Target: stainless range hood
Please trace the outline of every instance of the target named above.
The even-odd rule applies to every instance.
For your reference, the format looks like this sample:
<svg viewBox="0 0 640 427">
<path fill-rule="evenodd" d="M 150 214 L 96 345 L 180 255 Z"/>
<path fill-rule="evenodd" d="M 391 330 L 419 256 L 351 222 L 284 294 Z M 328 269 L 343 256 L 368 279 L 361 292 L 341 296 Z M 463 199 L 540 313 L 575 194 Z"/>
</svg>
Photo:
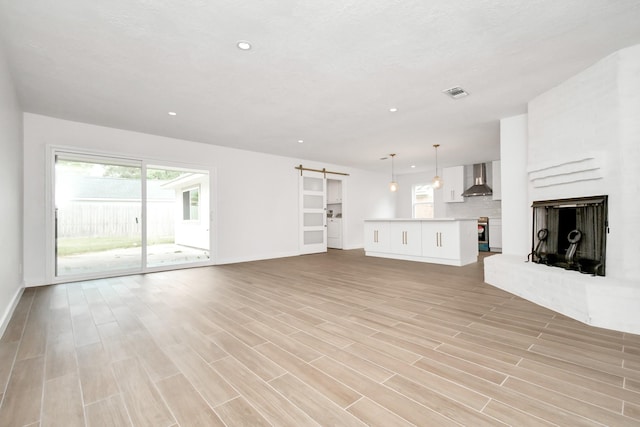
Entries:
<svg viewBox="0 0 640 427">
<path fill-rule="evenodd" d="M 492 195 L 492 190 L 486 183 L 486 166 L 483 162 L 482 164 L 474 164 L 473 167 L 474 185 L 469 188 L 463 192 L 462 196 L 466 197 L 477 196 L 481 196 Z"/>
</svg>

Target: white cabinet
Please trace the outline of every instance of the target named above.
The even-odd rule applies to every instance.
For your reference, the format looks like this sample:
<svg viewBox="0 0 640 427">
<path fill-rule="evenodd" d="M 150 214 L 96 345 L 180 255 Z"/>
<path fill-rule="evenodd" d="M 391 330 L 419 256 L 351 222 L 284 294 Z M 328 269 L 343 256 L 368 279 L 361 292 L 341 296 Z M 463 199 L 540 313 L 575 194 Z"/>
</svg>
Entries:
<svg viewBox="0 0 640 427">
<path fill-rule="evenodd" d="M 493 192 L 492 197 L 493 200 L 502 200 L 501 193 L 501 161 L 497 160 L 492 162 L 492 188 Z"/>
<path fill-rule="evenodd" d="M 489 218 L 489 247 L 492 252 L 502 252 L 502 224 L 501 219 L 495 218 Z"/>
<path fill-rule="evenodd" d="M 448 259 L 454 259 L 458 257 L 460 252 L 460 228 L 457 222 L 435 222 L 423 224 L 423 239 L 424 243 L 423 250 L 423 255 L 428 257 Z"/>
<path fill-rule="evenodd" d="M 420 256 L 422 253 L 422 243 L 421 222 L 415 221 L 404 221 L 400 222 L 391 222 L 389 227 L 390 231 L 390 240 L 391 252 L 399 254 Z"/>
<path fill-rule="evenodd" d="M 364 232 L 365 236 L 365 241 L 364 243 L 366 252 L 376 252 L 387 253 L 390 251 L 389 230 L 390 226 L 389 222 L 379 221 L 373 222 L 365 222 Z"/>
<path fill-rule="evenodd" d="M 327 218 L 327 248 L 342 249 L 342 220 L 339 218 Z"/>
<path fill-rule="evenodd" d="M 447 219 L 409 219 L 365 220 L 365 247 L 366 255 L 387 258 L 461 266 L 477 262 L 478 252 L 477 219 Z"/>
<path fill-rule="evenodd" d="M 457 167 L 443 168 L 443 194 L 444 202 L 451 203 L 464 202 L 464 198 L 461 194 L 465 191 L 464 184 L 464 166 L 455 166 Z"/>
<path fill-rule="evenodd" d="M 335 204 L 342 203 L 342 181 L 340 180 L 327 179 L 327 204 Z"/>
<path fill-rule="evenodd" d="M 477 261 L 478 249 L 477 220 L 473 219 L 467 220 L 432 222 L 423 225 L 423 255 L 437 262 L 454 265 L 465 265 Z"/>
</svg>

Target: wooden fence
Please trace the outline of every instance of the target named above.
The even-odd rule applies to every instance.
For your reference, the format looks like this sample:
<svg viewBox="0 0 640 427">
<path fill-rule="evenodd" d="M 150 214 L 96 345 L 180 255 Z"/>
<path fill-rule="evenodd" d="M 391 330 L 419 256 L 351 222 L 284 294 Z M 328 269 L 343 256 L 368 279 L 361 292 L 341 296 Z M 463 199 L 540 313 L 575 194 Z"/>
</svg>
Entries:
<svg viewBox="0 0 640 427">
<path fill-rule="evenodd" d="M 58 237 L 91 237 L 98 236 L 121 237 L 133 237 L 140 236 L 141 230 L 141 203 L 131 201 L 73 201 L 62 207 L 58 208 L 57 217 L 57 229 Z M 147 238 L 174 236 L 175 212 L 175 201 L 161 201 L 155 202 L 149 201 L 147 207 Z"/>
</svg>

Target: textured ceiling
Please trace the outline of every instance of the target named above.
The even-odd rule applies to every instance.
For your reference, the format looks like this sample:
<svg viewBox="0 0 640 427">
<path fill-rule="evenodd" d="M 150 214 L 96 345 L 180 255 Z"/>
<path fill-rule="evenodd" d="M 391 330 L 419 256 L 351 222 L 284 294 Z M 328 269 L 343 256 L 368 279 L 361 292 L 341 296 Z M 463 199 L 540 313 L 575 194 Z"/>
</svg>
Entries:
<svg viewBox="0 0 640 427">
<path fill-rule="evenodd" d="M 0 37 L 4 45 L 23 110 L 72 120 L 233 147 L 373 170 L 385 170 L 389 166 L 379 158 L 395 152 L 397 173 L 432 169 L 434 157 L 433 143 L 440 143 L 439 160 L 442 165 L 467 164 L 499 158 L 499 119 L 526 112 L 526 102 L 618 49 L 640 43 L 640 0 L 334 0 L 312 1 L 274 0 L 0 0 Z M 449 99 L 441 90 L 460 85 L 471 95 L 459 100 Z M 249 40 L 254 48 L 244 52 L 235 47 L 238 40 Z"/>
</svg>

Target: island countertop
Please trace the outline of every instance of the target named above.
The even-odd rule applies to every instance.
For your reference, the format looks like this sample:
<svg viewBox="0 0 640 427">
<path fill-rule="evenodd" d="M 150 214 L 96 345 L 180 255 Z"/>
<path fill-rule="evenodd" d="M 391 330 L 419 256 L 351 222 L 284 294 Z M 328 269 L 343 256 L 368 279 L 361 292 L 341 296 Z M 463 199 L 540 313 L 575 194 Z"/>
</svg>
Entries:
<svg viewBox="0 0 640 427">
<path fill-rule="evenodd" d="M 370 218 L 363 220 L 366 222 L 374 221 L 389 222 L 416 221 L 420 222 L 427 221 L 473 221 L 477 222 L 479 220 L 476 218 L 454 218 L 444 217 L 442 218 L 424 218 L 420 219 L 412 218 Z"/>
</svg>

